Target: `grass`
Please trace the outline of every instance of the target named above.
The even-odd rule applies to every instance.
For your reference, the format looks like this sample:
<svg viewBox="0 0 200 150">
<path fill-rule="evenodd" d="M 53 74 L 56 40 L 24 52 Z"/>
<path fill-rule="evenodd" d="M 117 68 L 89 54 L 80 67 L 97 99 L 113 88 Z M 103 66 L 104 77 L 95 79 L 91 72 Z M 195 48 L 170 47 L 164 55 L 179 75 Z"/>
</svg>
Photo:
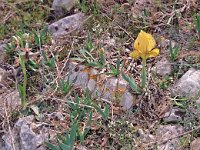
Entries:
<svg viewBox="0 0 200 150">
<path fill-rule="evenodd" d="M 180 76 L 180 70 L 182 70 L 182 74 L 188 69 L 183 69 L 180 62 L 187 59 L 183 53 L 182 49 L 187 49 L 195 51 L 198 47 L 199 29 L 199 17 L 198 13 L 195 21 L 190 19 L 191 14 L 196 13 L 195 10 L 190 8 L 187 12 L 179 13 L 179 9 L 183 5 L 171 3 L 167 4 L 159 1 L 155 4 L 158 8 L 153 12 L 146 8 L 142 10 L 142 14 L 135 18 L 132 16 L 130 4 L 134 3 L 130 1 L 126 4 L 121 4 L 117 2 L 109 5 L 101 3 L 97 1 L 81 1 L 74 9 L 74 11 L 81 11 L 90 16 L 86 23 L 79 32 L 75 32 L 63 39 L 56 39 L 53 41 L 47 30 L 46 21 L 50 13 L 50 6 L 52 1 L 40 1 L 36 0 L 22 2 L 6 1 L 1 16 L 6 16 L 11 11 L 15 12 L 0 25 L 0 39 L 12 38 L 5 48 L 5 62 L 16 68 L 20 68 L 17 78 L 18 88 L 21 98 L 22 105 L 26 106 L 25 110 L 18 110 L 24 115 L 34 114 L 37 120 L 47 122 L 56 133 L 58 133 L 54 140 L 50 140 L 46 143 L 49 149 L 56 150 L 68 149 L 70 150 L 82 145 L 90 149 L 106 149 L 110 148 L 117 149 L 130 149 L 142 147 L 145 142 L 138 134 L 139 129 L 154 133 L 156 126 L 160 124 L 164 109 L 165 99 L 174 106 L 184 110 L 187 114 L 180 123 L 188 130 L 195 128 L 198 124 L 198 120 L 193 113 L 189 111 L 197 106 L 188 100 L 180 98 L 169 98 L 168 92 L 169 88 L 175 83 Z M 140 85 L 142 68 L 141 67 L 141 60 L 129 59 L 128 54 L 134 49 L 133 44 L 138 34 L 141 29 L 153 34 L 157 40 L 161 35 L 171 42 L 165 47 L 160 46 L 161 53 L 159 57 L 168 57 L 174 65 L 172 74 L 166 77 L 152 77 L 150 69 L 158 60 L 156 58 L 147 60 L 147 70 L 145 69 L 148 81 L 145 90 L 141 90 L 144 85 Z M 92 93 L 86 89 L 74 86 L 77 77 L 72 81 L 68 78 L 70 74 L 69 62 L 76 62 L 75 70 L 79 70 L 80 64 L 87 67 L 83 69 L 86 73 L 90 70 L 95 69 L 98 75 L 89 74 L 88 78 L 95 81 L 99 80 L 101 85 L 111 78 L 116 78 L 118 82 L 122 80 L 129 83 L 125 89 L 136 95 L 138 102 L 131 110 L 123 111 L 119 103 L 124 91 L 115 93 L 119 99 L 111 101 L 106 99 L 93 97 Z M 180 24 L 182 19 L 192 26 L 186 29 L 179 25 L 174 25 L 179 31 L 177 37 L 169 34 L 174 24 L 166 24 L 175 17 L 168 13 L 176 10 L 179 21 Z M 54 113 L 59 111 L 64 117 L 64 121 L 58 120 L 49 120 L 42 115 Z M 188 148 L 192 138 L 184 137 L 180 138 L 180 147 Z M 192 63 L 188 63 L 189 67 L 197 65 L 200 62 L 197 60 Z M 171 39 L 177 42 L 176 46 L 172 48 Z M 115 40 L 115 45 L 109 44 L 109 39 Z M 162 14 L 157 18 L 153 18 L 152 14 Z M 192 44 L 190 41 L 190 37 L 196 37 L 192 39 Z M 169 52 L 165 51 L 169 45 Z M 162 45 L 158 41 L 157 45 Z M 153 125 L 150 130 L 149 125 Z M 196 134 L 191 137 L 199 136 Z M 191 60 L 195 60 L 192 56 Z"/>
</svg>

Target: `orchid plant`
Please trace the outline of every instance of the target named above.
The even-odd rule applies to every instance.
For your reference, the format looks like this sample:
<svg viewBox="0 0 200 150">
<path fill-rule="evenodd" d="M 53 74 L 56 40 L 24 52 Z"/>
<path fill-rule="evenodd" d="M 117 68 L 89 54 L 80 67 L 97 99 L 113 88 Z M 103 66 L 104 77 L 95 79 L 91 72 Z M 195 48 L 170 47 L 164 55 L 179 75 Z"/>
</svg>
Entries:
<svg viewBox="0 0 200 150">
<path fill-rule="evenodd" d="M 147 82 L 146 73 L 146 63 L 147 59 L 151 57 L 155 57 L 159 54 L 160 50 L 157 48 L 155 48 L 156 44 L 155 40 L 152 35 L 141 30 L 136 39 L 134 43 L 134 48 L 133 52 L 130 53 L 129 56 L 135 59 L 142 58 L 142 71 L 141 75 L 142 79 L 141 87 L 142 89 L 146 87 L 146 80 Z M 123 78 L 127 81 L 128 81 L 127 78 Z M 125 77 L 124 74 L 123 77 Z M 129 82 L 130 84 L 130 79 Z M 133 82 L 133 79 L 132 80 Z M 135 84 L 135 81 L 134 82 Z M 138 88 L 137 89 L 138 91 Z"/>
</svg>

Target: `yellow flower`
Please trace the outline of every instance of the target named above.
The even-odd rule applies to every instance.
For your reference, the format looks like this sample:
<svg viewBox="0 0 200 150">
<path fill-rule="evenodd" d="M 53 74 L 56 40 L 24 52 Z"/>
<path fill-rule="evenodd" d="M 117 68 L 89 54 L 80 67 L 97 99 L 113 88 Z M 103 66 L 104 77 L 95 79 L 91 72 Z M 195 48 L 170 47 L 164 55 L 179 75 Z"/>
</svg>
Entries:
<svg viewBox="0 0 200 150">
<path fill-rule="evenodd" d="M 155 48 L 156 44 L 155 40 L 152 36 L 152 35 L 145 32 L 141 30 L 139 34 L 134 43 L 134 48 L 136 49 L 132 52 L 131 52 L 129 56 L 135 59 L 139 58 L 140 57 L 145 60 L 150 57 L 156 57 L 159 53 L 159 49 Z"/>
</svg>

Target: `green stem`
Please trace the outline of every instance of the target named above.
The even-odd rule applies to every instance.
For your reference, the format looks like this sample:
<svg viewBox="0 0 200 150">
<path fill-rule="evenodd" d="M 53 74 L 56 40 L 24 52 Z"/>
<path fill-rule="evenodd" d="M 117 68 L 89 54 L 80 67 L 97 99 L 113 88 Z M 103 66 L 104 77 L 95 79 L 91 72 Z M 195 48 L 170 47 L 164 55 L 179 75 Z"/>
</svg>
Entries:
<svg viewBox="0 0 200 150">
<path fill-rule="evenodd" d="M 146 87 L 146 79 L 147 81 L 146 74 L 146 59 L 142 59 L 142 75 L 141 73 L 142 79 L 142 83 L 141 87 L 144 88 Z"/>
<path fill-rule="evenodd" d="M 23 71 L 24 78 L 21 91 L 21 98 L 22 106 L 25 107 L 27 102 L 26 99 L 26 93 L 27 79 L 26 68 L 25 63 L 25 59 L 23 55 L 18 56 L 20 57 L 20 64 L 22 68 L 22 73 Z"/>
</svg>

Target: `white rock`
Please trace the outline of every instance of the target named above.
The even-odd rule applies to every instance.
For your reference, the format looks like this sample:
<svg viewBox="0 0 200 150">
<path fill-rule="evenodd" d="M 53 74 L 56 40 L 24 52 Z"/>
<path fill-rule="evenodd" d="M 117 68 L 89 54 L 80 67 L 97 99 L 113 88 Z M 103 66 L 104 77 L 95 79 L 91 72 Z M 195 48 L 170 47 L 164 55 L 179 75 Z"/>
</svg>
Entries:
<svg viewBox="0 0 200 150">
<path fill-rule="evenodd" d="M 81 27 L 83 23 L 85 18 L 83 14 L 84 13 L 79 13 L 69 16 L 66 17 L 61 19 L 56 22 L 55 22 L 50 25 L 49 25 L 48 29 L 52 34 L 54 37 L 63 36 L 68 34 L 75 30 L 80 28 Z"/>
<path fill-rule="evenodd" d="M 170 75 L 172 70 L 171 67 L 170 62 L 164 57 L 159 61 L 158 61 L 153 69 L 153 73 L 154 72 L 159 75 L 162 76 Z"/>
<path fill-rule="evenodd" d="M 174 96 L 189 97 L 193 97 L 197 96 L 197 95 L 200 91 L 200 70 L 196 70 L 192 68 L 188 70 L 178 81 L 174 86 L 172 89 L 172 93 Z"/>
</svg>

